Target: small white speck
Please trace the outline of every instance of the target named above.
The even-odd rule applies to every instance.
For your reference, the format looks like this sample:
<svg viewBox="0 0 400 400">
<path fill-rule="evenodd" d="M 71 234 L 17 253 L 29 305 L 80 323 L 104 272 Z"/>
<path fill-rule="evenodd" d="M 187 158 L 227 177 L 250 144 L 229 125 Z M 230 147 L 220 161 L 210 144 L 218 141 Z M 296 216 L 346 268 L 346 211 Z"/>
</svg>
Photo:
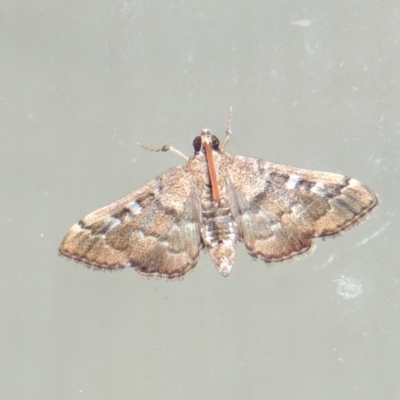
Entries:
<svg viewBox="0 0 400 400">
<path fill-rule="evenodd" d="M 307 19 L 303 19 L 301 20 L 297 20 L 291 21 L 291 25 L 302 27 L 309 27 L 311 24 L 311 20 Z"/>
<path fill-rule="evenodd" d="M 363 288 L 362 283 L 358 279 L 341 275 L 339 279 L 335 280 L 337 284 L 336 290 L 338 295 L 346 299 L 351 299 L 357 297 L 363 293 Z"/>
</svg>

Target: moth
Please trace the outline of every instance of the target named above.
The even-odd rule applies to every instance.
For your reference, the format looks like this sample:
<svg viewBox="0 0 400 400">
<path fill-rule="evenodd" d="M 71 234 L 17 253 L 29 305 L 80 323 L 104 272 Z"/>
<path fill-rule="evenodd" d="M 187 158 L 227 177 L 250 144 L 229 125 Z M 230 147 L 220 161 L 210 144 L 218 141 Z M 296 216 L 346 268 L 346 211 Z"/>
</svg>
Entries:
<svg viewBox="0 0 400 400">
<path fill-rule="evenodd" d="M 142 275 L 175 278 L 181 277 L 197 264 L 202 249 L 208 249 L 211 258 L 219 273 L 225 277 L 230 274 L 235 258 L 235 248 L 238 242 L 243 242 L 251 256 L 267 263 L 284 261 L 310 251 L 314 239 L 334 236 L 362 221 L 378 204 L 377 195 L 366 186 L 354 179 L 334 173 L 320 172 L 281 165 L 255 158 L 230 155 L 223 149 L 231 136 L 229 116 L 226 137 L 223 144 L 206 128 L 193 141 L 194 152 L 183 166 L 177 166 L 165 172 L 144 186 L 119 200 L 91 213 L 74 225 L 63 239 L 58 253 L 94 268 L 112 270 L 133 267 Z M 178 151 L 165 145 L 161 150 Z"/>
</svg>

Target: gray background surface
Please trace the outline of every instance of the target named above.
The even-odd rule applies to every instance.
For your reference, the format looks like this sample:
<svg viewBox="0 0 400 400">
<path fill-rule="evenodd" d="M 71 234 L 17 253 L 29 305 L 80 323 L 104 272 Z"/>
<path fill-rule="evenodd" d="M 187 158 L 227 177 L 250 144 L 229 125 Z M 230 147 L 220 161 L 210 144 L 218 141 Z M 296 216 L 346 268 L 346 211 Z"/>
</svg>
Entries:
<svg viewBox="0 0 400 400">
<path fill-rule="evenodd" d="M 0 65 L 1 189 L 0 399 L 396 399 L 400 397 L 400 357 L 399 322 L 400 288 L 399 247 L 400 5 L 398 1 L 107 1 L 2 1 L 0 8 Z M 206 252 L 196 268 L 180 282 L 141 278 L 133 269 L 117 273 L 98 273 L 58 257 L 57 248 L 66 231 L 82 216 L 127 194 L 183 160 L 173 155 L 147 152 L 136 146 L 137 141 L 155 147 L 169 143 L 190 155 L 192 139 L 206 126 L 223 139 L 229 106 L 233 106 L 233 136 L 227 149 L 230 153 L 259 157 L 284 164 L 351 175 L 379 193 L 381 205 L 366 222 L 336 239 L 318 243 L 315 253 L 291 262 L 269 266 L 251 260 L 242 245 L 238 246 L 236 263 L 228 279 L 220 277 Z"/>
</svg>

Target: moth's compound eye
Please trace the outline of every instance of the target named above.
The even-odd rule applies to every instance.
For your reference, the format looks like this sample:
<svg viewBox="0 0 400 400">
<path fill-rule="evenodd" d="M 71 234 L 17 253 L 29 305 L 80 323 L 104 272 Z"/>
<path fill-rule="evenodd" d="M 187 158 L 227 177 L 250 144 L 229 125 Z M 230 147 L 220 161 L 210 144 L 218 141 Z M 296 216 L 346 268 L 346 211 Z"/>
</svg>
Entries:
<svg viewBox="0 0 400 400">
<path fill-rule="evenodd" d="M 219 143 L 220 145 L 219 139 L 215 136 L 213 134 L 212 139 L 212 147 L 214 150 L 218 150 L 219 148 Z"/>
<path fill-rule="evenodd" d="M 200 136 L 197 136 L 193 141 L 193 145 L 195 152 L 199 152 L 201 148 L 202 141 Z"/>
</svg>

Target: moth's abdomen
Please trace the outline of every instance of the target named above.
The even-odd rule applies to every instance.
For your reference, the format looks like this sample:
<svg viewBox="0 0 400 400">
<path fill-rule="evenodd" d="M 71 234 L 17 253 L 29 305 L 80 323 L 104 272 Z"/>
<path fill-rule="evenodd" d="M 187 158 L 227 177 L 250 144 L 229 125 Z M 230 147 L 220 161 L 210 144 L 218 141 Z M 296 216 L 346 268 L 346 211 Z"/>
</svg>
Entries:
<svg viewBox="0 0 400 400">
<path fill-rule="evenodd" d="M 220 243 L 229 238 L 231 240 L 236 237 L 236 226 L 235 224 L 229 208 L 216 208 L 208 210 L 203 210 L 202 214 L 203 218 L 204 226 L 204 234 L 203 239 L 207 247 L 212 247 L 213 244 Z"/>
<path fill-rule="evenodd" d="M 230 273 L 234 260 L 235 252 L 235 246 L 238 239 L 237 226 L 229 207 L 211 207 L 202 210 L 203 223 L 202 236 L 205 247 L 210 248 L 210 255 L 213 261 L 221 275 L 226 276 Z"/>
</svg>

